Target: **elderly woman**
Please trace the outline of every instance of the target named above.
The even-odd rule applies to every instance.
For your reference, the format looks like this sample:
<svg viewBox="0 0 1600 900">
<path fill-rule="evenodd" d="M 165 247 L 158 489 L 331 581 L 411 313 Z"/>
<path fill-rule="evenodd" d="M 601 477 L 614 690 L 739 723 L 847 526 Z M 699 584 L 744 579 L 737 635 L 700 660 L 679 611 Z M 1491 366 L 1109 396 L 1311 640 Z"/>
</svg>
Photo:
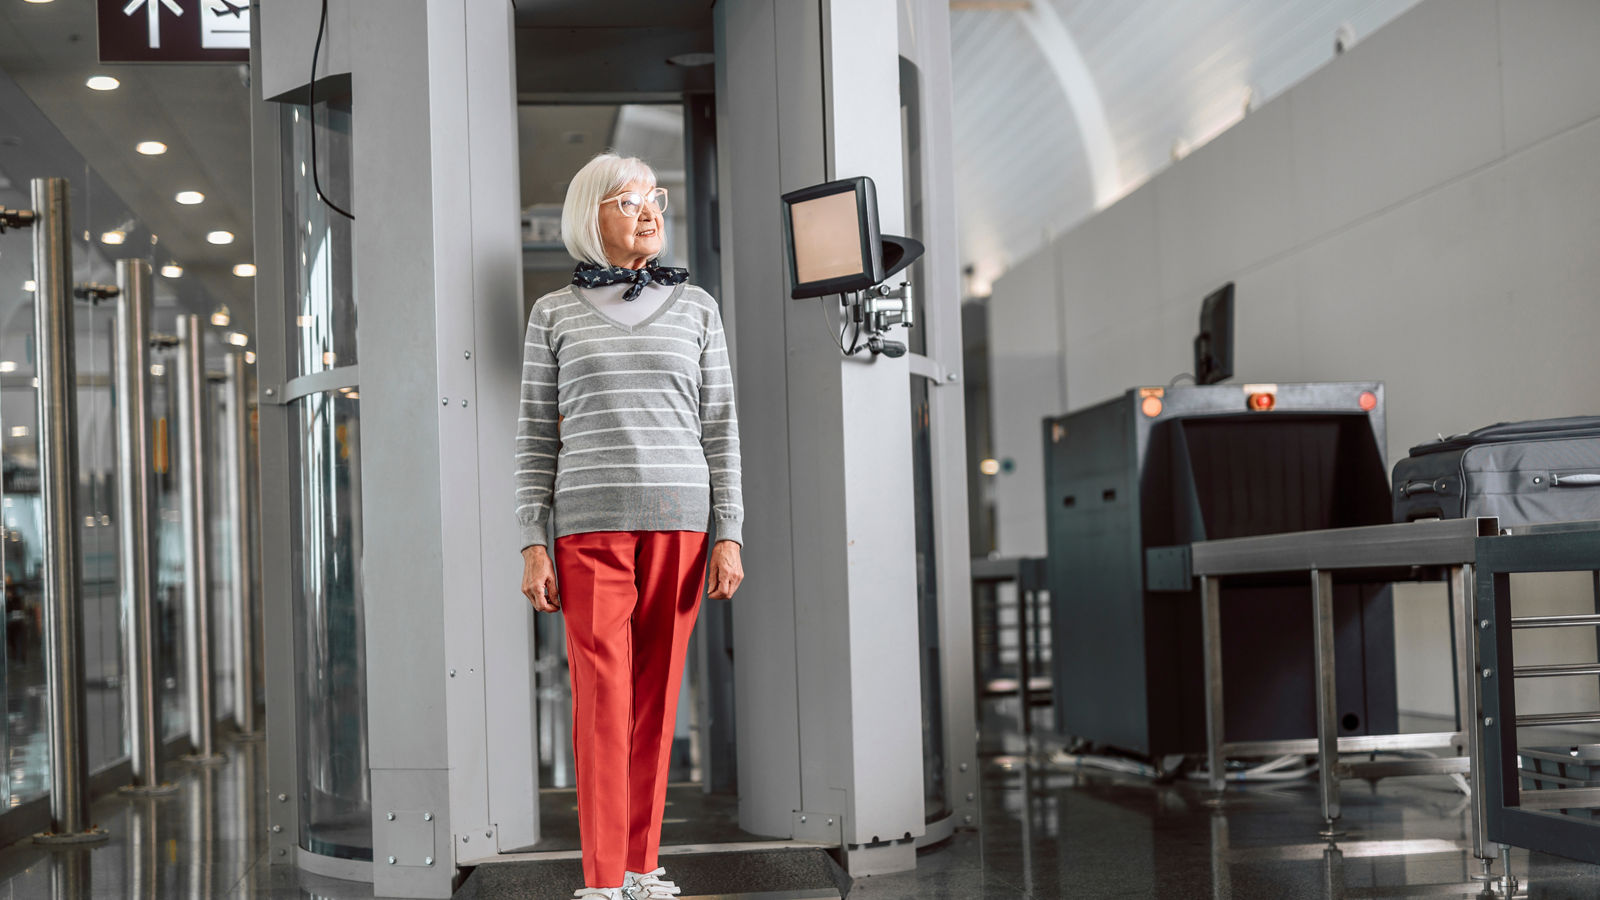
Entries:
<svg viewBox="0 0 1600 900">
<path fill-rule="evenodd" d="M 640 159 L 601 154 L 584 166 L 569 184 L 562 216 L 562 239 L 577 264 L 572 284 L 535 301 L 527 327 L 517 439 L 517 509 L 524 555 L 523 591 L 538 611 L 564 613 L 573 696 L 577 790 L 585 886 L 576 897 L 666 900 L 679 892 L 657 863 L 676 708 L 686 648 L 708 576 L 713 599 L 731 598 L 742 580 L 740 457 L 731 373 L 718 306 L 704 290 L 687 283 L 687 270 L 658 266 L 668 194 Z M 707 566 L 709 525 L 717 536 Z M 545 545 L 554 536 L 554 562 Z"/>
</svg>

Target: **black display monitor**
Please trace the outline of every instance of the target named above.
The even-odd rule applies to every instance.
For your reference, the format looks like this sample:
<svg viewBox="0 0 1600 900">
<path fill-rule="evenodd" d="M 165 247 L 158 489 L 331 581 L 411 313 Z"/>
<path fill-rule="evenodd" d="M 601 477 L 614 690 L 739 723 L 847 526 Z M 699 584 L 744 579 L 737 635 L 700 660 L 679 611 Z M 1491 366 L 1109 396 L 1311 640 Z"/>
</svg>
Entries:
<svg viewBox="0 0 1600 900">
<path fill-rule="evenodd" d="M 875 187 L 870 177 L 862 176 L 802 188 L 782 195 L 787 258 L 793 300 L 864 290 L 884 280 L 883 244 L 880 232 Z"/>
<path fill-rule="evenodd" d="M 1202 303 L 1199 321 L 1199 332 L 1194 341 L 1194 372 L 1196 383 L 1202 385 L 1218 383 L 1232 377 L 1234 366 L 1234 284 L 1229 282 L 1205 298 Z"/>
</svg>

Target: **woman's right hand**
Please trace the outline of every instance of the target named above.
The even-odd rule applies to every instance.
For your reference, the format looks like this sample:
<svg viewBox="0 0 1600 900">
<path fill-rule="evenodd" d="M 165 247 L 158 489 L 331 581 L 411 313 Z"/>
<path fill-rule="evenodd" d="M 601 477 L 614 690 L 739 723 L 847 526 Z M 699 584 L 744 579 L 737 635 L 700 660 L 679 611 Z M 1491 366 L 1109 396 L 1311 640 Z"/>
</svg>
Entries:
<svg viewBox="0 0 1600 900">
<path fill-rule="evenodd" d="M 560 611 L 560 600 L 553 562 L 550 558 L 546 547 L 542 545 L 533 545 L 523 550 L 524 572 L 522 583 L 522 591 L 533 604 L 538 612 L 552 613 Z"/>
</svg>

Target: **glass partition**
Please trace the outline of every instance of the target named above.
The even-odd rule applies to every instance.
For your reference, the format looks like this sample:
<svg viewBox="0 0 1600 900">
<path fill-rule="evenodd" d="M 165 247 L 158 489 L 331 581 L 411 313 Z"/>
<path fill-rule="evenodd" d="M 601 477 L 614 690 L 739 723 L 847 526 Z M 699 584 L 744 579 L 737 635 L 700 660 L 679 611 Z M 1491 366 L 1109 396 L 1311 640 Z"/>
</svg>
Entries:
<svg viewBox="0 0 1600 900">
<path fill-rule="evenodd" d="M 352 378 L 343 386 L 301 396 L 291 406 L 296 434 L 288 463 L 300 483 L 292 498 L 298 754 L 300 777 L 299 845 L 314 853 L 356 860 L 372 859 L 365 646 L 363 622 L 359 394 Z M 288 372 L 292 378 L 323 372 L 354 371 L 356 307 L 351 266 L 351 221 L 329 207 L 323 196 L 342 206 L 350 203 L 350 110 L 348 97 L 317 105 L 314 118 L 306 106 L 288 106 L 282 114 L 285 214 L 285 266 Z M 311 139 L 314 126 L 322 198 L 312 178 Z"/>
<path fill-rule="evenodd" d="M 95 772 L 126 756 L 119 573 L 116 482 L 116 431 L 111 362 L 114 306 L 110 301 L 79 305 L 75 308 L 77 381 L 79 547 L 81 556 L 81 595 L 79 600 L 84 667 L 84 731 L 88 769 Z"/>
<path fill-rule="evenodd" d="M 298 437 L 293 467 L 300 483 L 292 501 L 296 511 L 295 559 L 298 734 L 302 778 L 300 844 L 315 853 L 354 859 L 371 859 L 372 843 L 366 716 L 365 647 L 360 569 L 362 548 L 360 502 L 359 401 L 349 394 L 316 393 L 296 401 Z"/>
<path fill-rule="evenodd" d="M 236 614 L 231 562 L 235 551 L 234 528 L 231 514 L 232 462 L 225 433 L 228 427 L 226 393 L 222 381 L 209 381 L 205 395 L 207 425 L 204 440 L 209 482 L 207 499 L 208 569 L 209 595 L 211 606 L 211 647 L 214 714 L 219 722 L 234 718 L 234 684 L 237 662 L 233 638 Z"/>
<path fill-rule="evenodd" d="M 284 112 L 285 160 L 284 187 L 286 204 L 292 204 L 286 225 L 285 242 L 291 298 L 286 307 L 290 353 L 288 372 L 293 378 L 357 363 L 355 326 L 357 310 L 353 289 L 351 222 L 319 199 L 310 173 L 311 119 L 305 106 L 291 106 Z M 318 166 L 323 194 L 341 205 L 350 203 L 350 111 L 348 99 L 319 104 L 315 116 Z"/>
<path fill-rule="evenodd" d="M 180 476 L 176 458 L 176 419 L 177 401 L 175 357 L 169 353 L 152 353 L 150 406 L 154 432 L 152 438 L 154 512 L 151 526 L 152 566 L 155 572 L 154 625 L 158 649 L 155 664 L 163 737 L 170 739 L 188 734 L 187 673 L 187 652 L 184 641 L 185 616 L 184 601 L 185 578 Z"/>
</svg>

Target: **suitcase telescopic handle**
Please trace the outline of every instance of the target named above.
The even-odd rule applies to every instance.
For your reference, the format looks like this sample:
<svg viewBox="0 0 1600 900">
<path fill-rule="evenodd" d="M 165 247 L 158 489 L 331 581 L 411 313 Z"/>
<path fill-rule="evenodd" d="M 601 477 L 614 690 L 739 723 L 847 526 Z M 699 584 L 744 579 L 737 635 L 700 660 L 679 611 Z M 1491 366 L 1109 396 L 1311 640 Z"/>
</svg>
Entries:
<svg viewBox="0 0 1600 900">
<path fill-rule="evenodd" d="M 1552 487 L 1571 487 L 1594 486 L 1600 485 L 1600 474 L 1594 473 L 1577 473 L 1565 475 L 1551 475 L 1551 483 Z"/>
</svg>

